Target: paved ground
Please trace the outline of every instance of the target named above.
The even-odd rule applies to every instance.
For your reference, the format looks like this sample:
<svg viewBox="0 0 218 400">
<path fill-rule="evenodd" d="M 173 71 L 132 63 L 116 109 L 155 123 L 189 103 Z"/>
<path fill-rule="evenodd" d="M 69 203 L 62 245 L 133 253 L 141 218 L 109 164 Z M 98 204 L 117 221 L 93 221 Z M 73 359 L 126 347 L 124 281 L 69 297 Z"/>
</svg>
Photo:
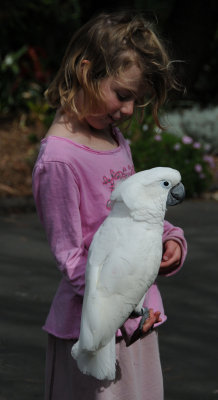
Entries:
<svg viewBox="0 0 218 400">
<path fill-rule="evenodd" d="M 161 356 L 164 374 L 165 388 L 165 400 L 212 400 L 218 399 L 218 304 L 217 300 L 218 292 L 218 201 L 188 201 L 168 211 L 167 218 L 175 224 L 184 228 L 189 245 L 189 255 L 182 271 L 176 276 L 168 279 L 161 277 L 159 282 L 168 316 L 168 321 L 159 331 Z M 0 332 L 0 400 L 26 400 L 43 399 L 44 354 L 46 343 L 46 335 L 40 330 L 59 279 L 59 274 L 56 269 L 41 227 L 35 214 L 29 213 L 0 217 L 0 248 L 1 272 L 0 313 L 1 317 Z"/>
</svg>

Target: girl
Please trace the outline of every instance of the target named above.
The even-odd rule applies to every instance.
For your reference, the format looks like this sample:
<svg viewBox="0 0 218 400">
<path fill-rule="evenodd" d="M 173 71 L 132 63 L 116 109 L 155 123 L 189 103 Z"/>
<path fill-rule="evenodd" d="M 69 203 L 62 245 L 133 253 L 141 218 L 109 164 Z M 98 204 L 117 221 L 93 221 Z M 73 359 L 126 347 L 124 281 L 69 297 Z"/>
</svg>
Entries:
<svg viewBox="0 0 218 400">
<path fill-rule="evenodd" d="M 156 327 L 166 320 L 160 295 L 156 283 L 152 286 L 147 294 L 145 304 L 150 310 L 150 316 L 143 326 L 143 332 L 138 332 L 139 318 L 127 320 L 117 333 L 117 372 L 115 382 L 100 381 L 80 373 L 71 355 L 72 344 L 78 339 L 85 282 L 85 270 L 88 250 L 94 234 L 110 211 L 110 195 L 116 181 L 134 173 L 134 168 L 129 147 L 116 125 L 132 116 L 135 110 L 143 111 L 148 102 L 152 102 L 154 119 L 159 127 L 158 112 L 159 106 L 165 101 L 167 90 L 174 86 L 169 60 L 162 44 L 147 22 L 140 16 L 134 16 L 124 13 L 99 15 L 82 27 L 72 38 L 59 71 L 46 93 L 49 103 L 57 109 L 56 117 L 46 136 L 42 141 L 38 158 L 33 173 L 33 192 L 38 213 L 47 234 L 48 240 L 63 276 L 51 306 L 44 328 L 48 333 L 48 342 L 46 372 L 46 400 L 111 399 L 138 399 L 161 400 L 163 396 L 162 374 L 160 364 Z M 169 276 L 181 267 L 186 253 L 186 244 L 182 230 L 165 221 L 163 240 L 163 258 L 159 272 Z"/>
</svg>

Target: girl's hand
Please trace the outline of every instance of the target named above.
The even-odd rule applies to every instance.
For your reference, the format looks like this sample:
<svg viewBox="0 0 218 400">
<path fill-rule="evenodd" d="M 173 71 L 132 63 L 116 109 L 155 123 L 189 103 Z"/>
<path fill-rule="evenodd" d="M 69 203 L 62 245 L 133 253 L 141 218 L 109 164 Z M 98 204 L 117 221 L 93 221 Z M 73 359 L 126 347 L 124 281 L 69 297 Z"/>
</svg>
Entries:
<svg viewBox="0 0 218 400">
<path fill-rule="evenodd" d="M 154 312 L 153 309 L 149 309 L 149 317 L 148 317 L 143 325 L 142 330 L 143 334 L 148 333 L 148 331 L 152 329 L 154 324 L 162 321 L 162 319 L 160 317 L 160 312 L 158 311 Z"/>
<path fill-rule="evenodd" d="M 164 249 L 162 259 L 160 266 L 159 274 L 167 274 L 171 272 L 179 266 L 181 260 L 182 252 L 179 243 L 173 240 L 169 240 L 164 243 Z"/>
</svg>

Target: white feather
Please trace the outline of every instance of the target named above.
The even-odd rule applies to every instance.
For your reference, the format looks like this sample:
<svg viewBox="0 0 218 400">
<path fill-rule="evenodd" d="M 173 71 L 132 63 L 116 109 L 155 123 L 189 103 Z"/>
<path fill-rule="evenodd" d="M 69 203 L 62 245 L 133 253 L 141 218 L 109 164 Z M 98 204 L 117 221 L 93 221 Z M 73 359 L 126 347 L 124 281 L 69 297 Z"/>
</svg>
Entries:
<svg viewBox="0 0 218 400">
<path fill-rule="evenodd" d="M 116 370 L 115 337 L 116 332 L 123 324 L 134 310 L 141 309 L 145 294 L 156 278 L 159 270 L 162 254 L 162 244 L 163 224 L 166 208 L 166 203 L 169 190 L 179 183 L 181 179 L 179 172 L 170 168 L 158 168 L 140 172 L 128 178 L 117 186 L 112 194 L 111 198 L 113 205 L 111 212 L 95 234 L 89 250 L 86 272 L 86 282 L 81 321 L 79 341 L 72 347 L 72 355 L 77 361 L 78 367 L 83 373 L 91 375 L 99 379 L 114 379 Z M 169 188 L 163 185 L 164 180 L 169 182 Z"/>
</svg>

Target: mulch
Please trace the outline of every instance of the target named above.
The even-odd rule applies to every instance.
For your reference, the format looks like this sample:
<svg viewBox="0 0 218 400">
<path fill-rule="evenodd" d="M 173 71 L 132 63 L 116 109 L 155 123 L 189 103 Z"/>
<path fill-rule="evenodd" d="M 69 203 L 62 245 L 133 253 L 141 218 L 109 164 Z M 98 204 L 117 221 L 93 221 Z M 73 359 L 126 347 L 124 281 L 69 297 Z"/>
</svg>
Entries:
<svg viewBox="0 0 218 400">
<path fill-rule="evenodd" d="M 32 169 L 38 153 L 39 145 L 39 140 L 45 135 L 45 129 L 41 124 L 30 126 L 22 126 L 22 121 L 9 121 L 1 123 L 0 128 L 0 199 L 4 198 L 23 197 L 28 197 L 32 195 L 31 181 Z M 34 142 L 32 141 L 32 137 L 34 137 Z"/>
</svg>

